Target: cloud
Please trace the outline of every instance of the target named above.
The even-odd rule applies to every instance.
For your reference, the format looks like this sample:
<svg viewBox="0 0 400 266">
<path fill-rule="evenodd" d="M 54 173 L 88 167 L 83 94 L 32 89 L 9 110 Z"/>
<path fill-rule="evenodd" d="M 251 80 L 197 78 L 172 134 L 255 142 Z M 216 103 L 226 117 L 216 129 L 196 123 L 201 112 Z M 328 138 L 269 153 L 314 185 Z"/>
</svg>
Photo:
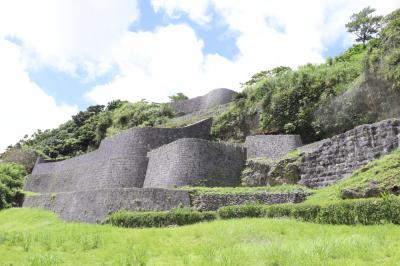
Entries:
<svg viewBox="0 0 400 266">
<path fill-rule="evenodd" d="M 237 33 L 236 44 L 239 52 L 234 59 L 227 59 L 218 54 L 203 54 L 203 41 L 196 36 L 196 32 L 186 24 L 172 25 L 159 28 L 153 32 L 126 33 L 118 47 L 118 56 L 113 56 L 116 65 L 121 66 L 121 73 L 110 83 L 93 88 L 86 96 L 94 102 L 104 103 L 111 99 L 118 98 L 137 100 L 144 98 L 155 101 L 166 101 L 169 93 L 182 92 L 190 96 L 195 96 L 217 87 L 227 87 L 238 90 L 241 82 L 245 81 L 256 72 L 282 65 L 293 67 L 308 63 L 320 63 L 324 61 L 323 55 L 331 43 L 342 43 L 344 48 L 351 45 L 353 37 L 345 31 L 344 25 L 352 14 L 369 5 L 377 8 L 377 13 L 387 13 L 397 8 L 398 0 L 380 1 L 376 0 L 362 1 L 351 1 L 339 0 L 334 2 L 326 0 L 295 1 L 287 0 L 276 1 L 254 0 L 250 1 L 216 0 L 181 1 L 151 0 L 155 12 L 164 12 L 173 22 L 175 18 L 185 15 L 201 26 L 209 27 L 221 22 L 215 20 L 211 14 L 218 14 L 218 18 L 228 26 L 228 31 Z"/>
<path fill-rule="evenodd" d="M 103 73 L 105 64 L 109 65 L 110 57 L 109 52 L 111 48 L 128 29 L 129 25 L 138 19 L 139 13 L 136 0 L 82 0 L 14 0 L 12 1 L 1 1 L 0 6 L 0 36 L 8 34 L 16 37 L 23 41 L 25 51 L 30 59 L 31 67 L 37 64 L 47 64 L 74 75 L 78 68 L 90 68 L 90 74 L 94 75 Z"/>
<path fill-rule="evenodd" d="M 202 25 L 210 22 L 212 18 L 211 14 L 210 14 L 208 9 L 210 2 L 209 0 L 197 0 L 193 1 L 193 0 L 189 1 L 185 0 L 151 0 L 151 4 L 156 12 L 160 12 L 162 10 L 167 13 L 168 17 L 179 18 L 183 14 L 189 14 L 190 19 Z"/>
<path fill-rule="evenodd" d="M 20 47 L 8 41 L 0 38 L 0 56 L 1 60 L 0 67 L 0 119 L 2 126 L 2 131 L 0 141 L 0 151 L 4 150 L 8 145 L 13 144 L 22 139 L 25 134 L 31 134 L 37 129 L 43 129 L 52 128 L 57 126 L 71 117 L 71 115 L 77 112 L 77 107 L 62 104 L 58 105 L 53 98 L 44 93 L 37 85 L 30 80 L 28 74 L 25 70 L 25 66 Z"/>
<path fill-rule="evenodd" d="M 138 19 L 139 14 L 136 0 L 81 0 L 12 0 L 14 1 L 0 1 L 0 120 L 3 126 L 0 142 L 0 152 L 9 145 L 13 144 L 27 134 L 31 134 L 37 129 L 53 128 L 65 121 L 78 111 L 77 107 L 58 103 L 41 88 L 29 79 L 29 71 L 43 66 L 54 68 L 58 71 L 62 71 L 76 78 L 83 78 L 83 82 L 97 77 L 109 71 L 112 66 L 110 56 L 111 49 L 127 31 L 131 23 Z M 86 76 L 81 77 L 82 70 Z"/>
<path fill-rule="evenodd" d="M 234 86 L 238 80 L 234 78 L 234 82 L 229 82 L 232 78 L 234 63 L 218 55 L 204 55 L 202 51 L 203 47 L 203 41 L 199 39 L 193 29 L 185 24 L 179 24 L 159 28 L 154 32 L 127 32 L 118 46 L 114 48 L 114 55 L 115 63 L 120 67 L 120 74 L 108 84 L 97 86 L 86 95 L 94 102 L 105 103 L 111 99 L 127 99 L 134 101 L 145 99 L 153 101 L 166 101 L 169 95 L 179 91 L 191 96 L 202 94 L 208 92 L 210 87 Z M 225 72 L 221 73 L 223 68 Z"/>
</svg>

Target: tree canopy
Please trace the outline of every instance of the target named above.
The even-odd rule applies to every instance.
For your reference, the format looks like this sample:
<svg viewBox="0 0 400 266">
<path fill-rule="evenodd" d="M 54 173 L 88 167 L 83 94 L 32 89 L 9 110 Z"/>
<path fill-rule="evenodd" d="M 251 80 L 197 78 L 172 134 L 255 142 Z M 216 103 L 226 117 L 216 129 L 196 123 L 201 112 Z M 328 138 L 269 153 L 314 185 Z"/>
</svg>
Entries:
<svg viewBox="0 0 400 266">
<path fill-rule="evenodd" d="M 352 15 L 350 21 L 345 25 L 348 32 L 353 33 L 357 36 L 356 41 L 364 44 L 373 38 L 376 33 L 377 35 L 382 24 L 381 22 L 383 17 L 381 16 L 376 16 L 370 15 L 376 11 L 375 9 L 368 6 L 359 12 Z"/>
</svg>

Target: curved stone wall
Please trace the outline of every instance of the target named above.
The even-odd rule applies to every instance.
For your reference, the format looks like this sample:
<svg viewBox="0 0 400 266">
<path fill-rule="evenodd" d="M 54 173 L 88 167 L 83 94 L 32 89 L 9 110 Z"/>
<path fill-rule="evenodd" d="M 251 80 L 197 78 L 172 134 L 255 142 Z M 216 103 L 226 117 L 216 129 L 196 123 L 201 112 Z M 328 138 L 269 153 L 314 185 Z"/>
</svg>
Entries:
<svg viewBox="0 0 400 266">
<path fill-rule="evenodd" d="M 149 162 L 145 180 L 144 187 L 156 187 L 167 188 L 183 186 L 238 186 L 240 183 L 240 176 L 246 160 L 246 152 L 244 148 L 240 146 L 236 146 L 196 139 L 180 139 L 176 141 L 149 152 Z"/>
<path fill-rule="evenodd" d="M 173 109 L 175 109 L 177 112 L 187 114 L 205 110 L 225 104 L 231 102 L 233 98 L 237 93 L 235 91 L 223 88 L 215 89 L 211 91 L 207 94 L 203 96 L 196 97 L 191 99 L 170 103 Z"/>
<path fill-rule="evenodd" d="M 148 151 L 178 139 L 186 137 L 200 138 L 208 139 L 212 120 L 208 119 L 187 127 L 174 129 L 170 128 L 134 128 L 126 130 L 117 135 L 106 139 L 101 142 L 99 149 L 90 153 L 59 162 L 37 163 L 34 168 L 32 173 L 28 178 L 24 190 L 43 193 L 110 188 L 142 187 L 146 172 L 148 160 L 146 156 Z"/>
<path fill-rule="evenodd" d="M 245 144 L 246 149 L 247 147 L 247 154 L 248 158 L 267 157 L 273 160 L 278 160 L 284 157 L 288 152 L 303 145 L 299 135 L 257 135 L 246 137 Z"/>
</svg>

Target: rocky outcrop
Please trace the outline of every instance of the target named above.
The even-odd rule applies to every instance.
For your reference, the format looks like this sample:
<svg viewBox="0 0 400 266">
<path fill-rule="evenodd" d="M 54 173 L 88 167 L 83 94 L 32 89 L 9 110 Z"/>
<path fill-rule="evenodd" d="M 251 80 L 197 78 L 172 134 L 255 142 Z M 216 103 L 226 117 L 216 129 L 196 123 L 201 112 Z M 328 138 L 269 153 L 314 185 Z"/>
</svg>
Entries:
<svg viewBox="0 0 400 266">
<path fill-rule="evenodd" d="M 242 185 L 245 186 L 273 186 L 285 184 L 295 184 L 299 181 L 301 177 L 301 173 L 299 167 L 299 157 L 292 158 L 286 158 L 279 161 L 262 160 L 261 158 L 255 159 L 251 159 L 247 161 L 245 170 L 242 173 Z"/>
</svg>

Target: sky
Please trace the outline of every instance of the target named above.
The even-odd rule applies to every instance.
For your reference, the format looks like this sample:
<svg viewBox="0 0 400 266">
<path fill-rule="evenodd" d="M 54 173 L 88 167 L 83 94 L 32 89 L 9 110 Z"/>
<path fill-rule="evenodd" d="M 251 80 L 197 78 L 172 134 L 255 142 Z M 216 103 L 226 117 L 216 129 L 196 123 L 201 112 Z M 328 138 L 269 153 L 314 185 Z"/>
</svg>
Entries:
<svg viewBox="0 0 400 266">
<path fill-rule="evenodd" d="M 114 99 L 137 101 L 143 99 L 154 102 L 167 102 L 169 95 L 182 92 L 190 97 L 201 95 L 215 88 L 228 88 L 239 91 L 241 83 L 245 82 L 256 72 L 283 65 L 294 68 L 305 63 L 322 63 L 327 57 L 338 55 L 353 44 L 354 37 L 346 31 L 344 26 L 352 14 L 367 6 L 377 8 L 376 14 L 387 14 L 400 6 L 400 0 L 307 0 L 303 1 L 285 0 L 275 1 L 267 0 L 60 0 L 5 0 L 0 2 L 0 153 L 9 145 L 15 143 L 26 134 L 30 135 L 38 129 L 54 128 L 66 121 L 75 113 L 95 104 L 105 104 Z"/>
</svg>

